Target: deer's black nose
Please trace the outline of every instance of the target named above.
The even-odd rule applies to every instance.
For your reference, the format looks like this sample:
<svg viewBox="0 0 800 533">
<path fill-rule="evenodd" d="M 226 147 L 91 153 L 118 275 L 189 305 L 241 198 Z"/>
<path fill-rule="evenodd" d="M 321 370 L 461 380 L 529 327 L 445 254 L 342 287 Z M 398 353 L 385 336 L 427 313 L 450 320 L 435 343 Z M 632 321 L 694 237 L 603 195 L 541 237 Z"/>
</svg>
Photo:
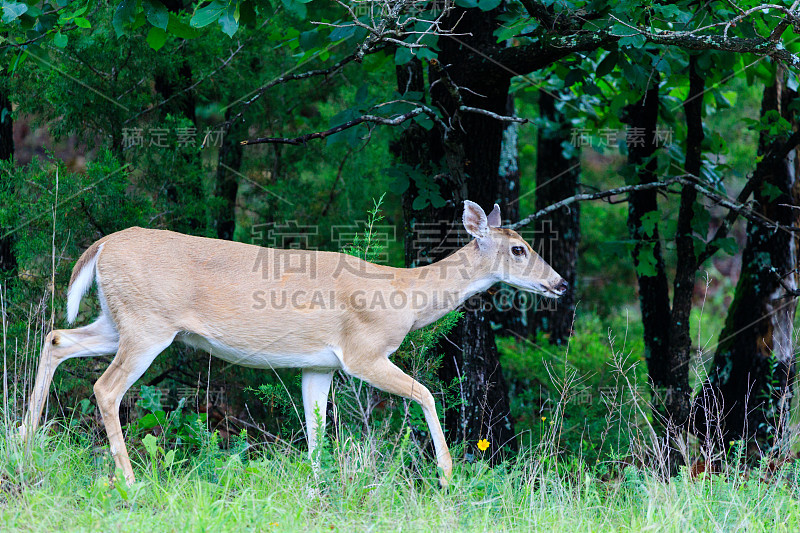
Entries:
<svg viewBox="0 0 800 533">
<path fill-rule="evenodd" d="M 559 282 L 555 288 L 556 292 L 563 294 L 567 290 L 569 285 L 568 284 L 565 279 L 561 279 L 561 281 Z"/>
</svg>

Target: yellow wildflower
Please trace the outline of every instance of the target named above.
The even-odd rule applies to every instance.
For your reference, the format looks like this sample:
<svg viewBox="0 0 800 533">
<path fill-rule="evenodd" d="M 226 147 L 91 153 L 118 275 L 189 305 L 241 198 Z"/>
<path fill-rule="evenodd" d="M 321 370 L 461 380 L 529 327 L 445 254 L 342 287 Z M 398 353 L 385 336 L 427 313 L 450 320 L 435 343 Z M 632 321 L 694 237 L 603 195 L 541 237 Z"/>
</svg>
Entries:
<svg viewBox="0 0 800 533">
<path fill-rule="evenodd" d="M 544 416 L 541 417 L 542 422 L 546 421 L 546 417 Z"/>
<path fill-rule="evenodd" d="M 478 441 L 477 445 L 480 451 L 484 451 L 488 449 L 490 445 L 489 441 L 485 439 L 482 439 Z"/>
</svg>

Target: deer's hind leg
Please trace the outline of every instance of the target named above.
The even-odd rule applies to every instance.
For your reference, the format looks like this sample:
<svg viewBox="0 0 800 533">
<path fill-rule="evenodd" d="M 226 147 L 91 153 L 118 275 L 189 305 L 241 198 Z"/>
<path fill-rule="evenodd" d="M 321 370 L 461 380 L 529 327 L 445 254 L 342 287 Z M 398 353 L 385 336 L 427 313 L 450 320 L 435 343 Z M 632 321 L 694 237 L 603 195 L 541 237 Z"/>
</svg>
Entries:
<svg viewBox="0 0 800 533">
<path fill-rule="evenodd" d="M 107 315 L 103 314 L 93 324 L 73 329 L 53 330 L 46 336 L 40 357 L 37 375 L 30 398 L 28 411 L 20 429 L 21 435 L 24 439 L 29 438 L 37 429 L 55 371 L 60 363 L 70 358 L 108 355 L 116 353 L 119 345 L 119 336 L 115 327 Z"/>
<path fill-rule="evenodd" d="M 109 367 L 93 386 L 98 407 L 103 419 L 110 445 L 110 449 L 116 465 L 122 470 L 127 481 L 131 483 L 135 481 L 134 475 L 124 440 L 119 415 L 119 407 L 124 394 L 142 375 L 162 351 L 171 344 L 175 336 L 175 332 L 158 334 L 156 328 L 150 328 L 146 325 L 140 324 L 139 332 L 132 334 L 122 334 L 117 354 Z"/>
</svg>

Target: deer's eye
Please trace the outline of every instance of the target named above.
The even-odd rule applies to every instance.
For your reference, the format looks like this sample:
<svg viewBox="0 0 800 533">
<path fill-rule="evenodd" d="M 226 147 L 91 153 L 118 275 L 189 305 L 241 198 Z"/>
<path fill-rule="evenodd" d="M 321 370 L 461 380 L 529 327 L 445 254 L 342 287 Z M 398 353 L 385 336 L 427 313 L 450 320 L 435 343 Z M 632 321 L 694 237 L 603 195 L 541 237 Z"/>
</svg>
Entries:
<svg viewBox="0 0 800 533">
<path fill-rule="evenodd" d="M 511 249 L 512 254 L 515 256 L 522 256 L 526 255 L 526 251 L 524 247 L 522 246 L 513 246 Z"/>
</svg>

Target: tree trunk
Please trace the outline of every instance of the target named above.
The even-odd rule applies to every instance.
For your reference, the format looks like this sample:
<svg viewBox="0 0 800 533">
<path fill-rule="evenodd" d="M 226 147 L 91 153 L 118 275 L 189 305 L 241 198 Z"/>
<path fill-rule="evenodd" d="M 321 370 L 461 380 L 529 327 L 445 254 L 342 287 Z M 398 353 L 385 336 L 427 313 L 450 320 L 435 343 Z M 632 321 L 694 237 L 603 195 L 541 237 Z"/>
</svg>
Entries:
<svg viewBox="0 0 800 533">
<path fill-rule="evenodd" d="M 569 284 L 569 290 L 557 300 L 541 298 L 535 316 L 535 329 L 548 332 L 551 344 L 560 344 L 566 341 L 571 334 L 575 304 L 575 290 L 578 247 L 580 235 L 579 218 L 580 206 L 576 203 L 552 213 L 537 221 L 536 242 L 535 247 L 540 254 Z M 571 125 L 557 108 L 554 96 L 547 91 L 539 91 L 539 103 L 540 117 L 547 121 L 549 127 L 539 129 L 537 148 L 537 166 L 536 209 L 539 210 L 578 193 L 578 182 L 580 174 L 580 158 L 576 148 L 565 158 L 563 145 L 570 142 L 571 134 L 569 129 Z"/>
<path fill-rule="evenodd" d="M 437 177 L 440 190 L 450 192 L 445 206 L 439 209 L 430 207 L 420 210 L 410 209 L 417 190 L 413 183 L 405 194 L 404 204 L 407 221 L 406 253 L 409 264 L 418 264 L 439 259 L 451 253 L 455 247 L 467 243 L 461 222 L 464 199 L 469 199 L 488 209 L 504 195 L 500 177 L 501 150 L 505 124 L 490 117 L 471 113 L 460 113 L 461 119 L 445 143 L 441 136 L 411 126 L 392 148 L 401 162 Z M 464 316 L 440 347 L 445 354 L 439 376 L 446 385 L 458 381 L 464 404 L 447 412 L 446 425 L 451 441 L 464 441 L 472 445 L 484 437 L 492 443 L 492 453 L 505 448 L 516 449 L 514 425 L 509 413 L 508 388 L 503 376 L 491 326 L 483 310 L 492 303 L 482 295 L 477 295 L 465 306 Z M 443 68 L 460 91 L 464 105 L 486 109 L 502 115 L 507 112 L 509 81 L 476 79 L 463 60 L 466 50 L 455 39 L 441 39 L 438 66 L 429 72 L 431 104 L 450 116 L 457 115 L 458 105 L 448 87 Z M 455 31 L 465 36 L 460 38 L 476 49 L 494 45 L 495 13 L 476 10 L 458 11 L 451 15 L 453 23 L 463 16 Z M 421 68 L 407 65 L 398 69 L 398 88 L 401 93 L 422 85 Z M 415 239 L 422 224 L 428 232 L 438 228 L 443 238 L 449 235 L 446 246 L 421 243 Z M 492 459 L 500 458 L 502 454 L 493 453 Z"/>
<path fill-rule="evenodd" d="M 675 360 L 673 356 L 680 358 L 684 353 L 673 354 L 670 344 L 670 334 L 682 334 L 682 327 L 672 328 L 668 283 L 662 256 L 658 222 L 661 217 L 658 211 L 657 190 L 631 192 L 629 200 L 628 229 L 634 243 L 633 256 L 637 278 L 644 333 L 645 354 L 650 381 L 653 388 L 653 408 L 657 426 L 663 426 L 666 453 L 657 464 L 662 468 L 662 476 L 676 475 L 684 459 L 672 441 L 682 430 L 675 424 L 682 422 L 680 408 L 688 394 L 688 365 Z M 642 100 L 627 108 L 629 164 L 634 183 L 656 182 L 657 158 L 658 80 L 654 80 L 651 88 L 647 90 Z M 676 283 L 680 283 L 681 298 L 688 297 L 688 302 L 682 300 L 679 313 L 691 309 L 691 294 L 684 294 L 686 278 L 693 278 L 694 272 L 684 264 Z M 691 217 L 684 208 L 682 223 L 690 223 Z M 682 199 L 682 203 L 694 204 L 688 192 Z"/>
<path fill-rule="evenodd" d="M 503 221 L 516 222 L 519 218 L 519 201 L 520 179 L 518 139 L 520 124 L 516 122 L 507 122 L 504 126 L 498 177 L 498 197 L 497 202 L 501 207 Z M 498 325 L 502 329 L 503 333 L 525 338 L 530 332 L 535 299 L 532 294 L 504 285 L 501 289 L 502 293 L 493 294 L 494 305 L 488 315 L 491 321 Z M 509 95 L 505 115 L 510 116 L 515 116 L 515 108 L 513 96 Z"/>
<path fill-rule="evenodd" d="M 790 293 L 798 288 L 798 236 L 787 231 L 775 231 L 751 222 L 747 226 L 747 244 L 743 252 L 741 273 L 715 355 L 712 367 L 697 414 L 698 433 L 713 444 L 726 446 L 732 441 L 744 439 L 756 444 L 759 456 L 776 444 L 786 444 L 780 439 L 788 424 L 795 373 L 793 326 L 797 300 Z M 800 211 L 788 207 L 800 205 L 800 188 L 797 151 L 794 146 L 787 157 L 775 157 L 770 154 L 780 153 L 786 139 L 772 140 L 762 131 L 759 142 L 759 161 L 753 179 L 760 178 L 764 182 L 753 192 L 757 211 L 767 219 L 786 225 L 798 226 Z M 775 112 L 797 125 L 788 107 L 798 94 L 785 86 L 785 71 L 779 67 L 775 83 L 764 91 L 761 113 L 762 117 Z"/>
<path fill-rule="evenodd" d="M 238 188 L 237 173 L 240 171 L 243 153 L 242 146 L 239 142 L 243 136 L 241 124 L 237 122 L 224 134 L 222 145 L 219 150 L 214 193 L 215 199 L 211 223 L 215 229 L 218 239 L 233 240 L 236 222 L 235 211 Z M 231 114 L 230 107 L 226 114 L 226 120 L 230 120 Z"/>
<path fill-rule="evenodd" d="M 157 73 L 154 78 L 154 86 L 156 91 L 166 99 L 172 96 L 178 91 L 191 85 L 193 73 L 190 64 L 184 56 L 186 48 L 181 48 L 179 60 L 180 64 L 177 75 L 177 79 L 172 79 Z M 160 109 L 163 117 L 168 114 L 184 116 L 196 125 L 196 101 L 194 91 L 187 91 L 178 95 Z M 183 0 L 164 0 L 163 4 L 171 13 L 180 14 L 185 8 Z"/>
<path fill-rule="evenodd" d="M 632 239 L 635 243 L 633 250 L 633 258 L 637 273 L 637 278 L 644 331 L 645 353 L 650 378 L 656 391 L 663 394 L 673 382 L 670 377 L 673 370 L 669 364 L 668 349 L 670 314 L 668 287 L 662 255 L 657 221 L 659 217 L 656 190 L 631 192 L 629 199 L 628 227 Z M 648 183 L 656 180 L 655 172 L 657 168 L 655 135 L 658 115 L 658 85 L 655 81 L 652 88 L 647 90 L 643 99 L 627 108 L 627 118 L 629 126 L 627 140 L 633 183 Z M 643 220 L 650 221 L 649 227 L 644 227 Z"/>
<path fill-rule="evenodd" d="M 676 234 L 677 261 L 673 289 L 673 296 L 669 335 L 668 365 L 671 370 L 670 388 L 663 398 L 665 412 L 669 421 L 668 430 L 681 433 L 689 420 L 691 393 L 689 382 L 689 371 L 691 356 L 690 318 L 696 271 L 698 266 L 692 224 L 696 207 L 704 208 L 697 203 L 697 191 L 692 187 L 684 187 L 681 192 L 681 197 Z M 700 176 L 702 165 L 702 142 L 704 137 L 702 118 L 705 79 L 697 70 L 697 55 L 691 55 L 689 66 L 689 92 L 684 105 L 687 127 L 684 173 Z"/>
<path fill-rule="evenodd" d="M 0 86 L 0 160 L 9 161 L 13 159 L 14 151 L 12 109 L 12 105 L 4 88 Z M 13 235 L 4 237 L 0 237 L 0 273 L 7 272 L 12 272 L 16 267 L 16 259 L 13 252 Z M 9 228 L 0 228 L 0 233 L 5 233 Z"/>
</svg>

